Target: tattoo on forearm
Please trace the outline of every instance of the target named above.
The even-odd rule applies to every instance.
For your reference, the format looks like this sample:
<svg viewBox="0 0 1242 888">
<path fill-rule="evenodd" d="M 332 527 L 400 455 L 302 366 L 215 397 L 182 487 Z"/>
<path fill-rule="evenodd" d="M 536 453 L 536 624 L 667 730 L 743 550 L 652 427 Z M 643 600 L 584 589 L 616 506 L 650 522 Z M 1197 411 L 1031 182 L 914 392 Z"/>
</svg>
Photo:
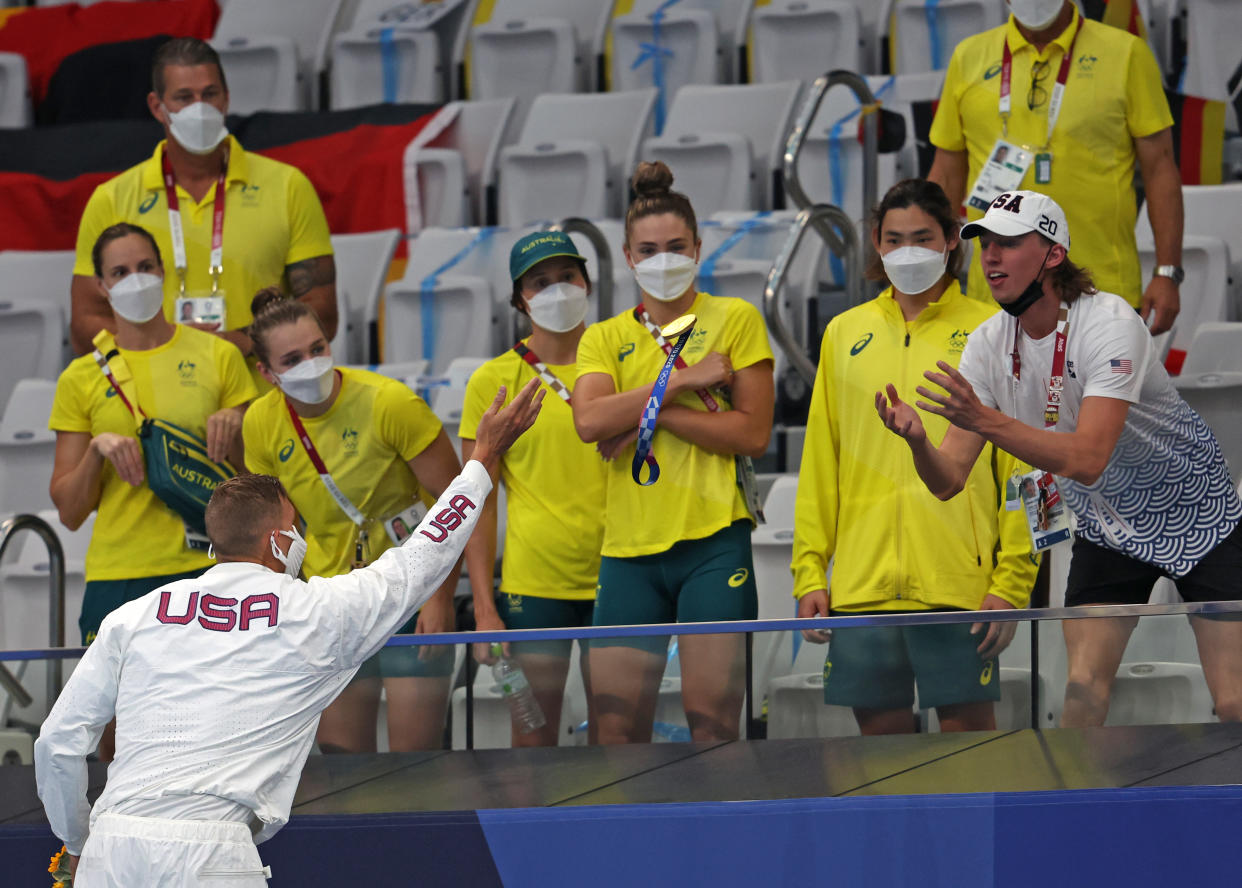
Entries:
<svg viewBox="0 0 1242 888">
<path fill-rule="evenodd" d="M 288 277 L 291 291 L 296 298 L 302 298 L 312 289 L 320 286 L 331 285 L 335 283 L 335 266 L 332 256 L 321 256 L 290 264 L 287 268 Z"/>
</svg>

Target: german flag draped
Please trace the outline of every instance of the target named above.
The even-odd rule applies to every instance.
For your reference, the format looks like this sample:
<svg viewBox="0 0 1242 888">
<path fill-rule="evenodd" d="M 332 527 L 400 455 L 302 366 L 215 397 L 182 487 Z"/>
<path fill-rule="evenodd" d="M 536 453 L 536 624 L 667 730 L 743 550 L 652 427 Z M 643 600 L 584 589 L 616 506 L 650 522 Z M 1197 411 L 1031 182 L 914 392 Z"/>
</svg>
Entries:
<svg viewBox="0 0 1242 888">
<path fill-rule="evenodd" d="M 248 117 L 230 116 L 227 125 L 245 149 L 294 165 L 307 175 L 320 195 L 331 231 L 336 234 L 406 227 L 403 152 L 436 115 L 439 105 L 380 105 L 332 112 L 258 113 Z M 97 122 L 65 126 L 8 131 L 0 142 L 0 249 L 33 250 L 73 249 L 81 213 L 95 186 L 149 157 L 163 133 L 159 123 L 150 120 Z"/>
<path fill-rule="evenodd" d="M 1187 95 L 1166 89 L 1166 94 L 1174 121 L 1173 134 L 1174 150 L 1184 185 L 1221 184 L 1223 176 L 1223 153 L 1226 107 L 1225 102 Z"/>
<path fill-rule="evenodd" d="M 0 52 L 19 53 L 26 61 L 32 98 L 36 106 L 42 101 L 53 76 L 65 58 L 82 50 L 103 44 L 135 40 L 162 35 L 210 39 L 220 13 L 216 0 L 166 0 L 162 2 L 126 2 L 122 0 L 108 0 L 87 6 L 71 3 L 53 6 L 6 10 L 0 10 Z"/>
</svg>

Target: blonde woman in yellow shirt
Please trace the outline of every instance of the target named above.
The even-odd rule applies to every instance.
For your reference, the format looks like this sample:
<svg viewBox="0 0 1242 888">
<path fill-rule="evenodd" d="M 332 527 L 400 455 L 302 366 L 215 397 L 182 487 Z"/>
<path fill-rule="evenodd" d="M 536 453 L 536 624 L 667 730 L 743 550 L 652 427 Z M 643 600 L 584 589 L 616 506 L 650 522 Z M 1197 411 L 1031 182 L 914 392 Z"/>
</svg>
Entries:
<svg viewBox="0 0 1242 888">
<path fill-rule="evenodd" d="M 268 289 L 255 297 L 250 332 L 262 376 L 276 388 L 258 399 L 246 414 L 243 429 L 250 469 L 278 476 L 306 525 L 307 553 L 303 564 L 306 576 L 330 577 L 346 573 L 357 563 L 368 563 L 405 537 L 461 469 L 446 432 L 422 399 L 400 382 L 361 369 L 334 366 L 327 336 L 315 312 L 304 303 Z M 321 717 L 317 740 L 323 752 L 374 752 L 381 687 L 386 694 L 389 748 L 394 751 L 441 747 L 453 659 L 453 646 L 388 647 L 367 661 Z M 455 623 L 452 597 L 460 571 L 456 570 L 415 617 L 399 630 L 401 634 L 453 631 Z"/>
<path fill-rule="evenodd" d="M 588 328 L 578 346 L 578 379 L 573 402 L 575 424 L 582 440 L 595 443 L 608 461 L 605 528 L 594 618 L 595 626 L 753 619 L 758 607 L 749 539 L 753 520 L 738 482 L 737 458 L 759 456 L 767 449 L 774 412 L 773 358 L 762 317 L 748 302 L 698 292 L 695 282 L 700 245 L 694 211 L 687 197 L 671 190 L 672 176 L 666 164 L 641 163 L 631 183 L 637 196 L 627 212 L 624 252 L 644 295 L 641 305 Z M 589 658 L 599 743 L 645 742 L 650 739 L 668 638 L 593 639 Z M 679 638 L 683 704 L 694 740 L 736 739 L 744 690 L 744 647 L 742 635 L 689 635 Z M 686 366 L 671 373 L 653 444 L 662 472 L 652 486 L 640 486 L 630 477 L 638 423 L 667 355 L 652 332 L 689 312 L 699 319 L 682 353 Z"/>
<path fill-rule="evenodd" d="M 84 645 L 92 642 L 103 619 L 114 609 L 174 580 L 194 576 L 211 565 L 205 541 L 190 534 L 181 519 L 157 497 L 146 482 L 142 449 L 136 434 L 137 419 L 126 401 L 148 416 L 173 423 L 205 440 L 209 457 L 242 466 L 241 413 L 256 393 L 241 353 L 231 343 L 195 329 L 170 323 L 162 312 L 163 265 L 153 237 L 142 227 L 120 222 L 101 231 L 92 250 L 96 285 L 107 298 L 116 332 L 97 335 L 99 352 L 126 395 L 120 397 L 91 352 L 72 361 L 59 378 L 48 425 L 57 435 L 50 494 L 64 526 L 76 531 L 93 511 L 99 511 L 85 559 L 86 585 L 79 625 Z M 110 727 L 100 742 L 100 757 L 111 759 L 113 734 Z"/>
</svg>

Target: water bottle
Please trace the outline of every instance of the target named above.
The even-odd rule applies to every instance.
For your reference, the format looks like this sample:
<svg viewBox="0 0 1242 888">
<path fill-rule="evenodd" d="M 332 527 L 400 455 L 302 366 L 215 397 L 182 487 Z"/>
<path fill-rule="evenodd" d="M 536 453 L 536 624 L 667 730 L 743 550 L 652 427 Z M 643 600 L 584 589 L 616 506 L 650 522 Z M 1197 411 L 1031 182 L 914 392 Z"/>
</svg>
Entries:
<svg viewBox="0 0 1242 888">
<path fill-rule="evenodd" d="M 492 644 L 491 653 L 499 659 L 491 666 L 493 676 L 509 706 L 512 718 L 520 733 L 529 733 L 544 727 L 546 720 L 527 679 L 520 667 L 514 659 L 503 656 L 501 644 Z"/>
</svg>

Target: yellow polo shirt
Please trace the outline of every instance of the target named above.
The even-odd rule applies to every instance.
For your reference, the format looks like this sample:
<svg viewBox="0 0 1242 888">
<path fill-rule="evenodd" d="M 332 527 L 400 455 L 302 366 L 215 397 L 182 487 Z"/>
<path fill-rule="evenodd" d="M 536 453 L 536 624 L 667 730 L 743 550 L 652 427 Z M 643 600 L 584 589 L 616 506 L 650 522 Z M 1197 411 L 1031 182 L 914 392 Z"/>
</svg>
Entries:
<svg viewBox="0 0 1242 888">
<path fill-rule="evenodd" d="M 602 554 L 611 557 L 631 557 L 667 551 L 677 541 L 704 538 L 749 515 L 737 483 L 734 457 L 708 451 L 658 427 L 651 443 L 662 473 L 656 483 L 647 487 L 635 483 L 630 472 L 636 445 L 631 444 L 607 465 L 605 533 Z M 653 384 L 665 361 L 665 355 L 645 326 L 628 310 L 587 328 L 578 347 L 578 379 L 590 373 L 603 373 L 612 378 L 617 393 Z M 681 356 L 691 366 L 713 351 L 728 356 L 737 371 L 773 357 L 763 319 L 752 305 L 740 299 L 714 296 L 699 292 L 690 310 L 699 320 Z M 708 408 L 694 392 L 685 392 L 673 399 L 676 404 L 704 411 Z M 728 399 L 714 392 L 723 409 L 728 409 Z"/>
<path fill-rule="evenodd" d="M 294 167 L 247 151 L 230 134 L 223 239 L 223 268 L 219 286 L 225 291 L 226 329 L 238 329 L 251 322 L 250 302 L 259 289 L 277 284 L 288 290 L 285 266 L 332 252 L 327 221 L 314 187 L 303 173 Z M 121 221 L 147 228 L 157 242 L 165 268 L 165 313 L 170 321 L 177 321 L 174 311 L 179 285 L 174 261 L 161 163 L 164 141 L 159 142 L 150 158 L 96 187 L 82 215 L 76 244 L 75 275 L 93 276 L 92 248 L 102 230 Z M 216 183 L 198 203 L 181 186 L 177 187 L 187 259 L 187 292 L 205 295 L 211 290 L 210 257 Z"/>
<path fill-rule="evenodd" d="M 507 514 L 500 589 L 502 593 L 561 599 L 594 599 L 604 528 L 605 464 L 593 445 L 582 442 L 575 431 L 571 406 L 554 391 L 548 390 L 537 422 L 505 454 L 500 468 L 507 495 Z M 505 385 L 507 405 L 538 372 L 512 349 L 481 366 L 469 379 L 458 435 L 474 441 L 480 417 L 490 407 L 500 385 Z M 548 365 L 549 371 L 571 391 L 577 376 L 577 364 Z"/>
<path fill-rule="evenodd" d="M 238 406 L 257 396 L 241 353 L 224 339 L 178 324 L 170 341 L 151 350 L 118 350 L 131 372 L 138 405 L 148 416 L 171 422 L 205 439 L 207 417 L 218 410 Z M 86 581 L 133 579 L 185 572 L 211 565 L 205 552 L 187 548 L 183 522 L 144 484 L 136 488 L 120 479 L 110 461 L 104 461 L 98 512 L 85 559 Z M 55 431 L 88 433 L 92 438 L 107 432 L 136 437 L 136 420 L 102 374 L 91 353 L 73 360 L 58 379 L 48 427 Z"/>
<path fill-rule="evenodd" d="M 428 506 L 434 503 L 419 484 L 407 463 L 434 442 L 443 427 L 425 402 L 401 382 L 364 370 L 339 366 L 342 382 L 336 401 L 321 417 L 301 417 L 302 424 L 340 490 L 368 520 L 365 560 L 372 561 L 393 545 L 381 523 L 419 500 Z M 303 564 L 306 576 L 332 577 L 349 571 L 355 556 L 356 527 L 331 496 L 295 432 L 281 391 L 272 389 L 247 410 L 242 428 L 248 469 L 278 477 L 307 526 L 308 550 Z"/>
<path fill-rule="evenodd" d="M 1052 157 L 1050 184 L 1035 184 L 1035 169 L 1028 170 L 1020 187 L 1048 194 L 1064 209 L 1070 226 L 1072 260 L 1090 270 L 1099 289 L 1117 293 L 1137 307 L 1141 298 L 1141 274 L 1134 234 L 1137 211 L 1133 182 L 1135 167 L 1134 140 L 1158 133 L 1173 124 L 1156 59 L 1145 43 L 1127 32 L 1083 18 L 1076 12 L 1072 24 L 1040 53 L 1020 34 L 1011 15 L 1007 24 L 964 39 L 953 52 L 930 135 L 932 143 L 943 150 L 968 152 L 967 196 L 1003 129 L 998 109 L 1003 40 L 1008 42 L 1013 58 L 1010 115 L 1007 141 L 1043 150 L 1050 98 L 1062 58 L 1079 30 L 1061 110 L 1049 147 Z M 1040 81 L 1049 98 L 1032 111 L 1027 104 L 1032 67 L 1037 60 L 1048 62 L 1048 72 Z M 991 300 L 978 258 L 971 262 L 968 292 L 972 297 Z M 983 212 L 969 208 L 969 220 L 979 219 Z"/>
</svg>

